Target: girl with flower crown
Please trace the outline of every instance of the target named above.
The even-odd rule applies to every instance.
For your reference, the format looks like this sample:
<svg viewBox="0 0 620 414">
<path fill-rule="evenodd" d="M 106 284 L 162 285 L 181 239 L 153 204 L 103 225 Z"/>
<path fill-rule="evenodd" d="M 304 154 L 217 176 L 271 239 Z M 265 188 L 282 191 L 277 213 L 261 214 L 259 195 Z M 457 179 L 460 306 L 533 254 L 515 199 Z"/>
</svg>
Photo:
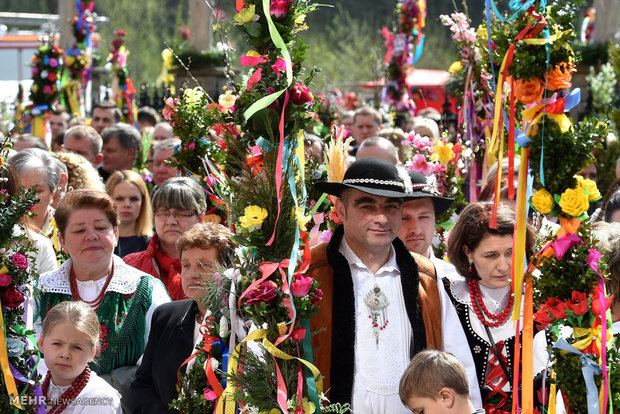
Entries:
<svg viewBox="0 0 620 414">
<path fill-rule="evenodd" d="M 120 394 L 110 385 L 89 368 L 88 363 L 93 360 L 98 350 L 100 330 L 100 325 L 97 315 L 86 303 L 79 301 L 64 301 L 53 307 L 49 312 L 44 322 L 42 334 L 38 342 L 39 347 L 44 356 L 48 370 L 41 387 L 46 401 L 46 412 L 73 414 L 95 412 L 105 414 L 121 413 Z"/>
<path fill-rule="evenodd" d="M 452 280 L 444 279 L 446 290 L 456 310 L 468 341 L 474 362 L 485 409 L 497 413 L 510 412 L 513 374 L 513 357 L 515 338 L 515 326 L 511 319 L 513 308 L 513 295 L 511 289 L 511 267 L 515 218 L 515 212 L 508 206 L 500 204 L 497 209 L 497 228 L 491 228 L 490 223 L 493 203 L 473 203 L 464 209 L 452 229 L 448 243 L 448 257 L 462 278 Z M 534 233 L 528 226 L 526 238 L 526 256 L 532 256 L 534 245 Z"/>
</svg>

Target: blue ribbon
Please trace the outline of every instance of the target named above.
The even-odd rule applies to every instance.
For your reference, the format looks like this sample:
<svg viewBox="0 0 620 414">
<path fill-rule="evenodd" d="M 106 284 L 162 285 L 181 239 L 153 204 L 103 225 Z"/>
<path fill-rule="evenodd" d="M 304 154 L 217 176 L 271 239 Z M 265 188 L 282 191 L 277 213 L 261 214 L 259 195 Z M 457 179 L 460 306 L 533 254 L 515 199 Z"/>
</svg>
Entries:
<svg viewBox="0 0 620 414">
<path fill-rule="evenodd" d="M 568 343 L 564 338 L 560 338 L 553 346 L 553 348 L 568 352 L 578 357 L 582 365 L 582 372 L 586 385 L 587 396 L 588 414 L 599 414 L 598 390 L 594 380 L 594 375 L 602 375 L 602 368 L 595 362 L 591 358 L 589 354 L 584 354 L 580 351 Z"/>
<path fill-rule="evenodd" d="M 564 112 L 568 112 L 569 111 L 581 102 L 581 97 L 580 88 L 573 88 L 568 95 L 564 96 L 565 101 L 565 105 Z"/>
<path fill-rule="evenodd" d="M 415 56 L 411 59 L 409 63 L 412 65 L 414 65 L 418 62 L 421 57 L 423 51 L 425 35 L 421 33 L 420 38 L 420 42 L 418 46 L 416 46 Z M 416 30 L 412 33 L 417 36 L 417 30 Z"/>
</svg>

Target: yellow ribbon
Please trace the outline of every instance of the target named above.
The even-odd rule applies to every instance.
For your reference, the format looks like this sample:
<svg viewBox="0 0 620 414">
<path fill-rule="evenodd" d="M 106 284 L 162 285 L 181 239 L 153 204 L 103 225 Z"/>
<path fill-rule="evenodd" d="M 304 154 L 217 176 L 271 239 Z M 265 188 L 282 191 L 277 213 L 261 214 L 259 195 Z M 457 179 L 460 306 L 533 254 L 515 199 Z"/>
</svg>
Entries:
<svg viewBox="0 0 620 414">
<path fill-rule="evenodd" d="M 297 360 L 306 366 L 312 373 L 314 377 L 319 395 L 323 392 L 323 384 L 320 372 L 316 366 L 309 362 L 303 359 L 289 355 L 279 349 L 267 339 L 267 329 L 260 329 L 251 333 L 236 346 L 233 352 L 230 356 L 228 366 L 228 378 L 233 377 L 237 371 L 239 356 L 243 343 L 250 341 L 260 341 L 266 350 L 272 355 L 277 358 L 288 360 Z M 232 381 L 228 380 L 226 389 L 219 399 L 217 405 L 216 414 L 235 414 L 234 388 Z"/>
<path fill-rule="evenodd" d="M 531 137 L 535 132 L 534 126 L 541 123 L 543 115 L 545 115 L 549 118 L 555 120 L 563 133 L 573 129 L 573 125 L 570 119 L 565 114 L 547 113 L 543 111 L 544 104 L 539 104 L 523 111 L 522 110 L 522 115 L 524 123 L 530 123 L 526 130 L 526 136 Z"/>
<path fill-rule="evenodd" d="M 555 379 L 556 377 L 555 371 L 551 371 L 551 377 L 552 383 L 551 381 L 550 389 L 548 407 L 548 414 L 556 414 L 556 397 L 557 395 Z"/>
<path fill-rule="evenodd" d="M 577 327 L 573 328 L 573 333 L 576 338 L 584 337 L 584 338 L 571 345 L 581 351 L 582 351 L 591 345 L 592 341 L 596 340 L 596 344 L 600 351 L 601 348 L 602 338 L 602 329 L 600 324 L 598 327 L 592 328 L 593 327 L 587 328 Z M 607 343 L 614 337 L 608 331 L 607 334 Z"/>
<path fill-rule="evenodd" d="M 79 101 L 78 90 L 79 82 L 73 80 L 69 80 L 65 86 L 65 89 L 70 111 L 74 117 L 81 117 L 82 115 L 80 111 L 80 106 Z"/>
<path fill-rule="evenodd" d="M 8 353 L 6 341 L 4 320 L 0 302 L 0 363 L 6 387 L 10 400 L 15 407 L 21 410 L 22 408 L 16 386 L 15 381 L 10 369 L 8 357 Z"/>
<path fill-rule="evenodd" d="M 572 30 L 568 30 L 561 32 L 557 32 L 553 35 L 548 38 L 533 38 L 523 39 L 522 42 L 526 44 L 533 45 L 541 45 L 550 44 L 554 42 L 564 35 L 566 34 L 567 35 L 572 33 Z"/>
<path fill-rule="evenodd" d="M 516 220 L 515 232 L 514 261 L 512 268 L 512 277 L 514 281 L 514 305 L 512 319 L 516 321 L 520 319 L 521 313 L 521 304 L 523 289 L 523 271 L 525 260 L 526 230 L 527 224 L 526 206 L 527 200 L 527 177 L 529 153 L 527 149 L 522 147 L 521 150 L 521 167 L 519 173 L 517 192 L 517 208 L 518 216 Z"/>
</svg>

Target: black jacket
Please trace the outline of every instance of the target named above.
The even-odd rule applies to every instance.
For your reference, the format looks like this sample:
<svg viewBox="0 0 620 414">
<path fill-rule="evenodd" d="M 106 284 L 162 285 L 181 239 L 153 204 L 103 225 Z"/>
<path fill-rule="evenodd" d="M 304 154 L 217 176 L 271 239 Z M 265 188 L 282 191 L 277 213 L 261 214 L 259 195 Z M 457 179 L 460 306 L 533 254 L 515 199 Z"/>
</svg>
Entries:
<svg viewBox="0 0 620 414">
<path fill-rule="evenodd" d="M 176 389 L 177 381 L 177 373 L 181 365 L 193 352 L 195 317 L 198 310 L 196 302 L 188 299 L 166 303 L 161 305 L 154 311 L 148 340 L 141 365 L 136 373 L 136 378 L 131 386 L 131 399 L 134 404 L 133 413 L 147 413 L 151 414 L 177 412 L 168 408 L 171 401 L 179 396 Z"/>
</svg>

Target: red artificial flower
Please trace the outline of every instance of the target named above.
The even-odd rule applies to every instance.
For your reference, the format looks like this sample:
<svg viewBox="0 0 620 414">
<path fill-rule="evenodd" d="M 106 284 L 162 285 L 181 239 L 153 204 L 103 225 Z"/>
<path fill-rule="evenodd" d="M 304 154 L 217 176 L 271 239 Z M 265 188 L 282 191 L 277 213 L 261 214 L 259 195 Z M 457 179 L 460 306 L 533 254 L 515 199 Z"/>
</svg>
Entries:
<svg viewBox="0 0 620 414">
<path fill-rule="evenodd" d="M 552 297 L 547 300 L 548 309 L 552 316 L 556 319 L 563 319 L 567 316 L 566 312 L 567 304 L 564 302 Z"/>
<path fill-rule="evenodd" d="M 235 136 L 240 135 L 240 132 L 236 126 L 235 127 L 233 123 L 221 124 L 223 123 L 217 123 L 212 127 L 216 135 L 221 136 L 224 132 L 228 131 L 231 135 Z"/>
<path fill-rule="evenodd" d="M 541 329 L 543 329 L 554 321 L 554 318 L 549 315 L 548 308 L 546 305 L 542 305 L 544 306 L 534 314 L 534 319 L 538 324 Z"/>
<path fill-rule="evenodd" d="M 277 18 L 281 18 L 287 15 L 291 0 L 271 0 L 270 9 L 270 14 Z"/>
<path fill-rule="evenodd" d="M 219 103 L 213 102 L 207 106 L 208 111 L 209 110 L 216 109 L 221 112 L 225 112 L 225 108 L 221 105 Z"/>
<path fill-rule="evenodd" d="M 28 267 L 28 259 L 24 255 L 17 253 L 16 253 L 12 255 L 11 259 L 12 261 L 18 268 L 23 269 L 27 269 Z"/>
<path fill-rule="evenodd" d="M 220 139 L 216 141 L 220 147 L 223 151 L 227 151 L 227 146 L 224 140 L 222 139 Z"/>
<path fill-rule="evenodd" d="M 567 302 L 567 309 L 571 311 L 575 316 L 579 316 L 584 314 L 588 311 L 589 302 L 586 294 L 578 291 L 573 291 L 571 301 Z"/>
<path fill-rule="evenodd" d="M 596 286 L 593 293 L 589 294 L 592 299 L 591 308 L 592 308 L 592 312 L 595 316 L 600 317 L 602 310 L 600 298 L 600 293 L 599 286 Z M 614 298 L 610 296 L 605 298 L 605 311 L 610 308 L 613 299 Z"/>
<path fill-rule="evenodd" d="M 316 288 L 314 292 L 314 294 L 311 299 L 311 303 L 314 305 L 321 300 L 323 295 L 323 291 L 319 288 Z"/>
<path fill-rule="evenodd" d="M 24 302 L 25 298 L 16 288 L 8 288 L 4 293 L 1 300 L 2 302 L 2 306 L 6 308 L 15 308 Z"/>
<path fill-rule="evenodd" d="M 302 105 L 313 100 L 313 96 L 308 87 L 298 82 L 293 86 L 293 91 L 291 97 L 293 102 L 298 105 Z"/>
<path fill-rule="evenodd" d="M 246 304 L 252 304 L 259 305 L 262 303 L 272 303 L 276 299 L 277 295 L 277 285 L 272 281 L 267 280 L 262 282 L 252 290 L 246 295 Z"/>
<path fill-rule="evenodd" d="M 114 32 L 114 35 L 117 36 L 126 36 L 127 32 L 124 30 L 118 30 Z"/>
</svg>

